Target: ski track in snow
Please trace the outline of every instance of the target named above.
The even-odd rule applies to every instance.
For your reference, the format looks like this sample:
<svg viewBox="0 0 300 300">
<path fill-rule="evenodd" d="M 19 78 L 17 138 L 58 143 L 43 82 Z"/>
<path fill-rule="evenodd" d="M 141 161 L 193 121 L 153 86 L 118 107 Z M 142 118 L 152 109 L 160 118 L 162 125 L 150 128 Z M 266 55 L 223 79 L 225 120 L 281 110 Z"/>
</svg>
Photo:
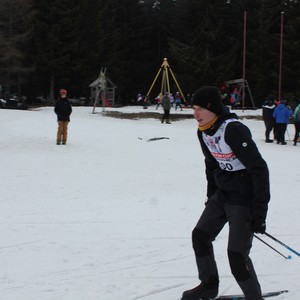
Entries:
<svg viewBox="0 0 300 300">
<path fill-rule="evenodd" d="M 197 125 L 193 119 L 177 121 L 169 125 L 161 124 L 158 119 L 125 120 L 110 118 L 100 112 L 92 114 L 92 107 L 74 107 L 69 128 L 69 143 L 63 147 L 55 144 L 57 125 L 52 106 L 32 111 L 0 110 L 2 129 L 0 137 L 1 164 L 0 183 L 1 188 L 0 253 L 1 270 L 0 279 L 0 300 L 139 300 L 169 300 L 180 299 L 182 292 L 198 284 L 197 273 L 191 242 L 191 232 L 203 209 L 206 185 L 203 158 L 196 135 Z M 262 114 L 258 111 L 238 112 L 245 124 L 249 126 L 259 149 L 269 165 L 272 197 L 267 222 L 268 232 L 299 252 L 300 233 L 298 189 L 300 181 L 299 147 L 294 147 L 290 141 L 286 146 L 264 143 L 264 125 L 262 121 L 243 119 L 248 114 Z M 299 275 L 300 258 L 264 236 L 265 241 L 286 255 L 292 255 L 292 260 L 286 260 L 258 240 L 254 240 L 251 254 L 263 291 L 288 289 L 289 293 L 275 298 L 290 300 L 300 299 Z M 227 258 L 227 228 L 225 227 L 214 243 L 215 253 L 220 275 L 220 294 L 239 294 L 240 290 L 231 275 Z M 126 107 L 115 110 L 127 112 L 142 112 L 142 107 Z M 157 137 L 169 137 L 151 143 L 146 141 Z M 288 125 L 289 136 L 294 134 L 293 125 Z M 182 113 L 192 113 L 191 109 L 185 109 Z M 150 107 L 147 111 L 155 111 L 155 107 Z"/>
</svg>

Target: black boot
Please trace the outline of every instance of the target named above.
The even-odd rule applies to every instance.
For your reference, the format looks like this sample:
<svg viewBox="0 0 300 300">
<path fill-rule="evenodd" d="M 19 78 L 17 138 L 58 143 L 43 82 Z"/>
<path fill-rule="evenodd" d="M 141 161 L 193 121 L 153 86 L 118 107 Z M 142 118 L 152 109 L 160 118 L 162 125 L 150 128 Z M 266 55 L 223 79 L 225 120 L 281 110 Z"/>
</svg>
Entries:
<svg viewBox="0 0 300 300">
<path fill-rule="evenodd" d="M 201 284 L 194 288 L 190 290 L 184 291 L 182 296 L 181 300 L 193 300 L 210 299 L 214 299 L 218 294 L 218 289 L 219 283 L 217 282 L 209 284 L 207 284 L 202 282 Z"/>
</svg>

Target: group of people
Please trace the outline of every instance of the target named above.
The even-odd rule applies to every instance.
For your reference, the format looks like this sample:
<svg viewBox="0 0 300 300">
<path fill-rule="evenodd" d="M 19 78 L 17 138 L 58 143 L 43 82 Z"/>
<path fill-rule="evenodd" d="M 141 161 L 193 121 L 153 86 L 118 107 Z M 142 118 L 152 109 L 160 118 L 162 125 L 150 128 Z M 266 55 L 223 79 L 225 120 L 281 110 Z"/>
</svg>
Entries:
<svg viewBox="0 0 300 300">
<path fill-rule="evenodd" d="M 183 110 L 182 105 L 182 97 L 180 93 L 178 92 L 177 91 L 174 97 L 172 93 L 167 93 L 167 91 L 164 95 L 161 93 L 155 98 L 156 104 L 156 111 L 161 104 L 162 104 L 162 100 L 163 96 L 168 96 L 170 100 L 170 104 L 172 108 L 174 104 L 175 102 L 175 110 L 177 110 L 178 106 L 181 110 L 181 111 Z"/>
<path fill-rule="evenodd" d="M 278 101 L 272 96 L 268 96 L 264 102 L 262 106 L 263 114 L 263 118 L 265 125 L 265 143 L 272 143 L 274 138 L 277 142 L 277 144 L 286 145 L 285 136 L 286 131 L 291 117 L 294 116 L 295 135 L 293 140 L 294 142 L 294 146 L 296 146 L 298 141 L 300 128 L 300 101 L 299 99 L 298 104 L 293 113 L 292 109 L 288 102 L 283 100 Z M 270 138 L 270 135 L 273 130 L 273 139 Z"/>
</svg>

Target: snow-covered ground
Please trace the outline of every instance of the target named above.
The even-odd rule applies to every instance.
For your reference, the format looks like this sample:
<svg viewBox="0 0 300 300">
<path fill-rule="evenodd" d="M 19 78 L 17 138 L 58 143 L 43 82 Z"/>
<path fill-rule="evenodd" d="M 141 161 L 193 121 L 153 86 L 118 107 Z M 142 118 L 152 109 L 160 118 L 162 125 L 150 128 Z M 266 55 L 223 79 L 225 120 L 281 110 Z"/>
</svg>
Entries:
<svg viewBox="0 0 300 300">
<path fill-rule="evenodd" d="M 192 118 L 174 122 L 170 125 L 163 124 L 157 119 L 146 119 L 134 120 L 110 118 L 99 107 L 96 114 L 92 114 L 92 107 L 74 107 L 69 128 L 69 140 L 67 145 L 56 146 L 55 140 L 57 125 L 52 106 L 31 111 L 0 110 L 1 129 L 0 142 L 1 159 L 0 236 L 0 300 L 173 300 L 180 299 L 182 292 L 198 284 L 197 275 L 190 235 L 203 209 L 206 189 L 203 158 L 196 135 L 197 124 Z M 286 146 L 264 143 L 264 125 L 262 121 L 243 119 L 244 123 L 250 127 L 254 138 L 270 169 L 272 195 L 267 222 L 267 231 L 294 249 L 300 251 L 299 193 L 300 177 L 299 145 L 295 148 L 290 140 Z M 300 299 L 300 257 L 266 237 L 260 236 L 285 255 L 292 255 L 292 259 L 285 259 L 255 238 L 251 255 L 264 291 L 288 289 L 289 293 L 275 299 Z M 227 228 L 224 228 L 214 244 L 220 275 L 220 294 L 241 293 L 230 272 L 226 252 Z M 141 107 L 127 107 L 114 109 L 123 112 L 145 112 Z M 260 110 L 243 112 L 239 110 L 238 115 L 261 114 Z M 150 142 L 146 141 L 154 137 L 166 137 L 170 138 Z M 294 133 L 293 125 L 289 125 L 288 131 L 291 138 Z M 192 109 L 185 109 L 182 113 L 192 113 Z M 151 106 L 147 111 L 155 111 L 155 106 Z"/>
</svg>

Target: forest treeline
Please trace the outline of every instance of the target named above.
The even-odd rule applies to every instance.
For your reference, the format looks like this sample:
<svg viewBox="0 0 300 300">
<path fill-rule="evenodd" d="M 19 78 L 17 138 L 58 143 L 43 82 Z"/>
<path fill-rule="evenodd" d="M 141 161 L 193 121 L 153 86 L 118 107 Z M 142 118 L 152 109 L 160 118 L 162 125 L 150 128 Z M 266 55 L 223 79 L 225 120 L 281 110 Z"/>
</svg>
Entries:
<svg viewBox="0 0 300 300">
<path fill-rule="evenodd" d="M 300 87 L 300 1 L 292 0 L 112 0 L 0 0 L 0 81 L 2 97 L 13 95 L 26 96 L 30 99 L 41 96 L 53 99 L 57 97 L 57 91 L 62 87 L 68 89 L 73 97 L 90 96 L 89 84 L 97 78 L 101 67 L 106 68 L 108 77 L 117 85 L 118 98 L 125 103 L 136 97 L 137 93 L 146 94 L 165 57 L 167 58 L 172 70 L 184 93 L 192 93 L 202 85 L 220 85 L 223 81 L 242 78 L 244 29 L 246 28 L 246 76 L 256 105 L 259 106 L 265 97 L 271 94 L 277 96 L 279 87 L 281 29 L 283 30 L 282 49 L 282 73 L 281 90 L 282 98 L 292 101 L 299 97 Z M 159 86 L 152 89 L 154 98 L 159 90 Z M 176 92 L 176 87 L 170 79 L 172 91 Z"/>
</svg>

